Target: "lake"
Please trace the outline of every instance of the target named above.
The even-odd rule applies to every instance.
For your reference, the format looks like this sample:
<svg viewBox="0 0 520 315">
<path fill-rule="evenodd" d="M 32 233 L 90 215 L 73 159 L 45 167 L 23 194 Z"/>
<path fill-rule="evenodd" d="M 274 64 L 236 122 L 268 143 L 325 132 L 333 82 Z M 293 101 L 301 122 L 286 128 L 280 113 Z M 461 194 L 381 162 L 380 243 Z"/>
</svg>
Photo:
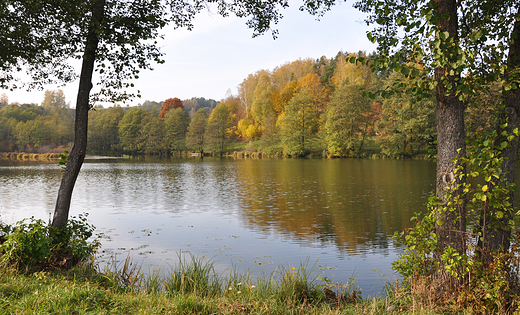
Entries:
<svg viewBox="0 0 520 315">
<path fill-rule="evenodd" d="M 83 166 L 74 191 L 71 207 L 71 215 L 88 212 L 90 221 L 103 235 L 98 261 L 102 267 L 114 257 L 123 261 L 128 255 L 146 271 L 152 268 L 167 270 L 177 262 L 179 253 L 186 251 L 213 259 L 219 272 L 226 273 L 232 268 L 255 275 L 273 272 L 280 264 L 296 267 L 307 259 L 310 266 L 315 264 L 315 272 L 338 282 L 345 282 L 354 275 L 365 298 L 380 293 L 385 282 L 397 279 L 390 265 L 403 251 L 391 238 L 394 232 L 410 226 L 410 218 L 416 212 L 424 211 L 428 196 L 435 188 L 435 163 L 428 161 L 406 160 L 320 159 L 164 159 L 143 158 L 139 159 L 88 159 Z M 32 216 L 46 220 L 51 219 L 62 173 L 61 168 L 55 163 L 0 161 L 0 220 L 10 223 Z"/>
</svg>

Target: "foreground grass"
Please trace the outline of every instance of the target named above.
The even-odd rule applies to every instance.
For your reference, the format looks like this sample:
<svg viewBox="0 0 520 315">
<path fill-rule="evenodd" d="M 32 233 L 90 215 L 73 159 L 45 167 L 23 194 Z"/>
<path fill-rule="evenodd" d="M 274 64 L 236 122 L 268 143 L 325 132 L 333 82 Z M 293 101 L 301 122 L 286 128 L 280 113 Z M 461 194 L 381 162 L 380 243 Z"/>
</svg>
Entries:
<svg viewBox="0 0 520 315">
<path fill-rule="evenodd" d="M 84 267 L 76 267 L 67 271 L 24 273 L 9 269 L 0 269 L 0 314 L 7 314 L 216 314 L 393 314 L 442 314 L 451 313 L 455 314 L 472 313 L 454 311 L 450 312 L 414 307 L 413 302 L 409 295 L 380 297 L 370 300 L 359 300 L 341 301 L 318 296 L 314 299 L 302 298 L 302 294 L 309 294 L 310 292 L 299 292 L 297 287 L 293 287 L 293 292 L 287 292 L 287 284 L 280 282 L 273 286 L 261 288 L 246 288 L 239 283 L 216 292 L 179 292 L 169 293 L 164 290 L 154 290 L 149 276 L 146 284 L 139 289 L 129 289 L 115 284 L 113 275 L 100 273 L 92 268 Z"/>
</svg>

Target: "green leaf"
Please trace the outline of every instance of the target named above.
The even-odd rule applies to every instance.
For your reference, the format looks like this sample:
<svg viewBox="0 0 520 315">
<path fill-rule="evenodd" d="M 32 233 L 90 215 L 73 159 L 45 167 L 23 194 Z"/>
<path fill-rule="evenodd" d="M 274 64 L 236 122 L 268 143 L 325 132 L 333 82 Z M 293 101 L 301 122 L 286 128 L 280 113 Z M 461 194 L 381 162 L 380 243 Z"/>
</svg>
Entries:
<svg viewBox="0 0 520 315">
<path fill-rule="evenodd" d="M 472 32 L 471 39 L 473 40 L 477 40 L 481 38 L 482 36 L 482 30 L 479 30 L 477 31 L 473 33 Z"/>
</svg>

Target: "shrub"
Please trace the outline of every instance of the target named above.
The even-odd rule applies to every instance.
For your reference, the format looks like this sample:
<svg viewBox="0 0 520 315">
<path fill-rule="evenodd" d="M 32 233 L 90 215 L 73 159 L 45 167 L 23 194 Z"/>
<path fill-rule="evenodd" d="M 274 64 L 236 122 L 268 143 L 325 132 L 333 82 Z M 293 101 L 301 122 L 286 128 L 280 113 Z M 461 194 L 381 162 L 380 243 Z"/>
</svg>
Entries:
<svg viewBox="0 0 520 315">
<path fill-rule="evenodd" d="M 79 218 L 72 217 L 68 221 L 65 227 L 61 229 L 53 228 L 50 224 L 46 224 L 43 220 L 32 217 L 18 222 L 13 226 L 3 225 L 2 230 L 7 234 L 3 236 L 4 240 L 0 247 L 2 255 L 0 260 L 3 265 L 10 265 L 18 267 L 31 268 L 38 267 L 42 268 L 51 267 L 57 267 L 68 268 L 82 261 L 89 259 L 95 252 L 99 244 L 99 239 L 97 236 L 94 240 L 90 240 L 93 235 L 94 227 L 87 222 L 86 215 L 80 215 Z"/>
</svg>

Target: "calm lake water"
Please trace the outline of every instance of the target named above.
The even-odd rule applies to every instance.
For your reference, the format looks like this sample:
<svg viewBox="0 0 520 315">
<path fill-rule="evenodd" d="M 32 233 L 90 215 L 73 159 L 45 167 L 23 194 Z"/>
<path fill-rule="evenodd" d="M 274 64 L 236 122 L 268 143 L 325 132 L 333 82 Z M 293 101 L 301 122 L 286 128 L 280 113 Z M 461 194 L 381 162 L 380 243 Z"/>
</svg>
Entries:
<svg viewBox="0 0 520 315">
<path fill-rule="evenodd" d="M 170 269 L 178 260 L 178 253 L 184 251 L 214 259 L 219 272 L 226 273 L 231 267 L 243 272 L 250 270 L 252 275 L 271 272 L 281 265 L 296 266 L 308 259 L 310 265 L 316 264 L 315 272 L 338 282 L 345 282 L 354 275 L 365 298 L 380 293 L 384 283 L 397 278 L 390 266 L 402 251 L 391 238 L 394 232 L 410 226 L 410 218 L 415 212 L 424 211 L 428 195 L 435 187 L 435 163 L 427 161 L 404 160 L 312 159 L 292 159 L 242 160 L 205 158 L 202 162 L 197 159 L 128 160 L 120 159 L 92 159 L 86 161 L 79 176 L 72 199 L 71 214 L 89 213 L 89 219 L 103 235 L 99 259 L 101 266 L 115 257 L 121 261 L 129 255 L 146 270 L 150 268 Z M 0 220 L 10 223 L 32 216 L 46 220 L 51 219 L 62 172 L 57 163 L 0 161 Z"/>
</svg>

